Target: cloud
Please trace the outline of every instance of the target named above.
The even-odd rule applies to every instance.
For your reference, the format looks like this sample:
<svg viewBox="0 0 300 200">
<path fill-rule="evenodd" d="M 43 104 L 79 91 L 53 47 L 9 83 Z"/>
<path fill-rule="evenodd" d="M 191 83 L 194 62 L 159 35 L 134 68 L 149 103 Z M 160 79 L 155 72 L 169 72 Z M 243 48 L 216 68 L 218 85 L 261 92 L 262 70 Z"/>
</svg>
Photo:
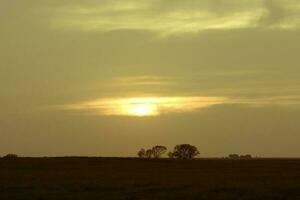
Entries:
<svg viewBox="0 0 300 200">
<path fill-rule="evenodd" d="M 246 105 L 254 107 L 263 107 L 270 106 L 291 107 L 291 106 L 295 108 L 295 106 L 298 107 L 300 106 L 300 96 L 298 95 L 287 95 L 285 96 L 274 96 L 255 98 L 242 98 L 232 99 L 231 103 L 234 104 Z"/>
<path fill-rule="evenodd" d="M 300 104 L 300 95 L 292 95 L 290 96 L 255 97 L 246 97 L 242 98 L 232 97 L 218 97 L 208 96 L 204 97 L 198 96 L 186 96 L 166 97 L 162 96 L 144 97 L 132 97 L 108 98 L 104 98 L 72 104 L 55 107 L 64 110 L 71 110 L 80 111 L 81 113 L 97 115 L 106 115 L 129 116 L 154 116 L 163 114 L 182 113 L 194 112 L 203 109 L 212 107 L 218 105 L 242 105 L 248 107 L 272 107 L 276 106 L 283 107 L 295 107 L 299 108 Z"/>
<path fill-rule="evenodd" d="M 273 28 L 290 29 L 294 29 L 299 27 L 300 23 L 300 15 L 299 13 L 300 9 L 300 5 L 299 1 L 291 0 L 286 1 L 280 0 L 264 0 L 264 7 L 267 11 L 267 15 L 263 18 L 261 22 L 262 26 L 267 26 Z"/>
<path fill-rule="evenodd" d="M 174 113 L 191 112 L 199 109 L 204 108 L 210 107 L 214 105 L 223 104 L 228 100 L 222 97 L 133 97 L 131 98 L 106 98 L 75 104 L 62 106 L 63 109 L 72 110 L 79 110 L 83 111 L 98 115 L 106 115 L 145 116 L 153 116 L 163 114 Z"/>
<path fill-rule="evenodd" d="M 125 77 L 119 77 L 115 78 L 107 83 L 109 85 L 119 86 L 122 87 L 127 86 L 125 87 L 132 86 L 161 86 L 173 84 L 173 82 L 172 78 L 168 77 L 154 76 L 129 76 Z"/>
<path fill-rule="evenodd" d="M 195 1 L 191 0 L 185 1 L 153 0 L 137 1 L 137 0 L 93 1 L 89 0 L 84 3 L 63 3 L 52 10 L 51 24 L 53 28 L 74 30 L 79 31 L 102 31 L 127 30 L 143 30 L 157 32 L 165 34 L 197 32 L 207 30 L 220 30 L 250 28 L 268 28 L 291 29 L 299 28 L 299 19 L 300 3 L 293 0 L 230 0 L 213 0 Z"/>
</svg>

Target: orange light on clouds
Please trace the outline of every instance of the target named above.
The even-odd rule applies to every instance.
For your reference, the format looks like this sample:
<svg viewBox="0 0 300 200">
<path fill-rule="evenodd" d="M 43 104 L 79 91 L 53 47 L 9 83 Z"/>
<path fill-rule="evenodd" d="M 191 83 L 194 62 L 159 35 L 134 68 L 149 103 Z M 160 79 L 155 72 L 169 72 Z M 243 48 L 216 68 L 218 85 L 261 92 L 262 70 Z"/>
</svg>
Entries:
<svg viewBox="0 0 300 200">
<path fill-rule="evenodd" d="M 171 113 L 186 112 L 191 112 L 202 108 L 206 108 L 214 105 L 226 103 L 227 99 L 223 97 L 137 97 L 133 98 L 109 98 L 101 99 L 93 101 L 70 105 L 65 106 L 66 109 L 79 110 L 85 110 L 90 111 L 99 115 L 108 115 L 131 116 L 143 117 L 150 116 L 155 116 L 163 114 Z"/>
</svg>

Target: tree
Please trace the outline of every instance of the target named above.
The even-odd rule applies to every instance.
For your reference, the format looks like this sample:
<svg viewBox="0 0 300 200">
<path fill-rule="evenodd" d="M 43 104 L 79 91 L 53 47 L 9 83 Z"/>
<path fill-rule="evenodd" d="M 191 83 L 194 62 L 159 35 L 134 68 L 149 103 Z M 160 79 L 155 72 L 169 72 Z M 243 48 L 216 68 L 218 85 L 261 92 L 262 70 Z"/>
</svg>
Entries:
<svg viewBox="0 0 300 200">
<path fill-rule="evenodd" d="M 146 158 L 152 158 L 153 153 L 152 150 L 153 149 L 148 149 L 146 152 Z"/>
<path fill-rule="evenodd" d="M 197 148 L 198 147 L 193 146 L 189 144 L 182 144 L 180 145 L 176 145 L 173 151 L 169 156 L 172 155 L 173 158 L 182 159 L 188 160 L 193 159 L 200 154 L 200 153 Z"/>
<path fill-rule="evenodd" d="M 169 152 L 168 155 L 169 158 L 173 159 L 174 157 L 173 152 Z"/>
<path fill-rule="evenodd" d="M 156 147 L 155 145 L 152 149 L 152 154 L 154 158 L 160 158 L 167 150 L 168 149 L 164 146 L 158 145 Z"/>
<path fill-rule="evenodd" d="M 142 148 L 142 149 L 138 151 L 138 156 L 141 158 L 145 158 L 146 156 L 146 152 L 144 148 Z"/>
</svg>

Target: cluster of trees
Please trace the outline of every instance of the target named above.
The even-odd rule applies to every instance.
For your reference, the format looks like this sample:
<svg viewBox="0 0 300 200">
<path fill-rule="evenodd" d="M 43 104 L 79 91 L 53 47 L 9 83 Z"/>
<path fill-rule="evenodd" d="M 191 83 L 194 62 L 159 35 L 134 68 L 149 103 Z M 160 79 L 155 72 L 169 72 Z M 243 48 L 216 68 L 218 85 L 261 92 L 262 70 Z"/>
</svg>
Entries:
<svg viewBox="0 0 300 200">
<path fill-rule="evenodd" d="M 165 152 L 166 154 L 167 148 L 164 146 L 159 145 L 155 146 L 150 149 L 145 150 L 143 147 L 138 153 L 138 156 L 141 158 L 160 158 Z"/>
<path fill-rule="evenodd" d="M 230 156 L 229 154 L 227 158 L 230 159 L 252 159 L 252 156 L 250 154 L 242 155 L 234 154 L 230 154 Z"/>
<path fill-rule="evenodd" d="M 5 158 L 9 159 L 18 158 L 18 155 L 16 154 L 10 154 L 12 153 L 8 154 L 2 157 Z"/>
<path fill-rule="evenodd" d="M 181 145 L 176 145 L 174 148 L 174 150 L 168 153 L 169 158 L 179 159 L 183 159 L 188 160 L 193 159 L 199 155 L 200 153 L 196 147 L 189 144 L 179 144 Z M 144 148 L 138 151 L 138 156 L 141 158 L 159 158 L 164 154 L 167 152 L 167 148 L 164 146 L 158 145 L 156 146 L 155 146 L 150 149 L 145 150 Z"/>
</svg>

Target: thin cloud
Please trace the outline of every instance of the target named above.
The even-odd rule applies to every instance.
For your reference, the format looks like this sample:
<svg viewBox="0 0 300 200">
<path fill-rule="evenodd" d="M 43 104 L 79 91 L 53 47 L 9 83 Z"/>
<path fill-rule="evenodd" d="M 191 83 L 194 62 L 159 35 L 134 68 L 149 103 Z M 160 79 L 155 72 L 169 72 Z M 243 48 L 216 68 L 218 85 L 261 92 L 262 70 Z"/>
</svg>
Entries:
<svg viewBox="0 0 300 200">
<path fill-rule="evenodd" d="M 232 99 L 231 102 L 233 104 L 238 104 L 252 106 L 256 107 L 275 106 L 282 106 L 289 107 L 294 106 L 292 107 L 298 106 L 296 107 L 300 106 L 300 96 L 298 95 L 287 95 L 285 96 L 273 96 L 269 97 L 251 98 L 242 98 Z"/>
<path fill-rule="evenodd" d="M 150 116 L 163 114 L 174 113 L 190 112 L 220 104 L 224 104 L 228 99 L 221 97 L 135 97 L 131 98 L 106 98 L 75 104 L 70 105 L 66 105 L 61 108 L 71 110 L 86 111 L 92 113 L 92 114 L 105 115 L 145 116 Z"/>
<path fill-rule="evenodd" d="M 293 0 L 267 0 L 263 1 L 253 0 L 226 1 L 228 0 L 213 1 L 209 0 L 201 1 L 168 1 L 147 0 L 143 1 L 129 0 L 115 1 L 87 1 L 87 3 L 75 4 L 64 4 L 52 10 L 51 24 L 53 28 L 60 29 L 66 29 L 80 31 L 97 31 L 132 30 L 143 30 L 157 32 L 165 34 L 184 33 L 189 33 L 207 30 L 220 30 L 250 28 L 265 28 L 294 29 L 299 27 L 299 19 L 300 3 Z"/>
<path fill-rule="evenodd" d="M 119 86 L 163 86 L 173 84 L 173 80 L 169 77 L 153 76 L 128 76 L 126 77 L 119 77 L 115 78 L 109 82 L 110 85 Z"/>
<path fill-rule="evenodd" d="M 154 116 L 163 114 L 182 113 L 193 112 L 218 105 L 242 105 L 250 107 L 285 106 L 283 107 L 300 106 L 300 96 L 286 95 L 288 96 L 259 97 L 261 98 L 241 98 L 219 97 L 208 97 L 192 96 L 162 97 L 156 96 L 150 97 L 108 98 L 104 98 L 95 100 L 60 106 L 55 108 L 66 110 L 73 110 L 95 115 L 128 116 Z"/>
</svg>

